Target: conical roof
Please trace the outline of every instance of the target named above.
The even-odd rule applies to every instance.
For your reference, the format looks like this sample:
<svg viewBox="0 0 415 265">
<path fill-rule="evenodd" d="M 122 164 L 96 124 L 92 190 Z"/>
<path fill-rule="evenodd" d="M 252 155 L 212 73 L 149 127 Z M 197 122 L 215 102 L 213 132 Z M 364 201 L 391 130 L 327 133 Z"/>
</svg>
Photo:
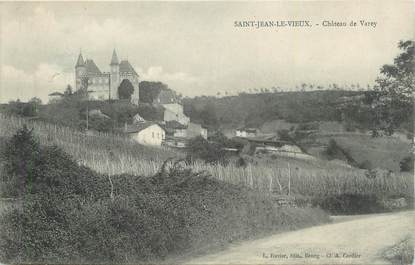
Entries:
<svg viewBox="0 0 415 265">
<path fill-rule="evenodd" d="M 87 59 L 85 65 L 86 63 L 86 69 L 88 74 L 101 74 L 101 72 L 95 63 L 92 59 Z"/>
<path fill-rule="evenodd" d="M 81 53 L 80 53 L 78 57 L 77 64 L 76 62 L 76 67 L 84 66 L 85 64 L 84 60 Z"/>
<path fill-rule="evenodd" d="M 115 65 L 119 64 L 118 56 L 117 55 L 115 50 L 114 48 L 111 61 L 110 65 Z"/>
<path fill-rule="evenodd" d="M 120 73 L 130 73 L 138 76 L 137 72 L 134 69 L 131 65 L 127 60 L 122 60 L 120 64 L 120 65 L 119 69 Z"/>
</svg>

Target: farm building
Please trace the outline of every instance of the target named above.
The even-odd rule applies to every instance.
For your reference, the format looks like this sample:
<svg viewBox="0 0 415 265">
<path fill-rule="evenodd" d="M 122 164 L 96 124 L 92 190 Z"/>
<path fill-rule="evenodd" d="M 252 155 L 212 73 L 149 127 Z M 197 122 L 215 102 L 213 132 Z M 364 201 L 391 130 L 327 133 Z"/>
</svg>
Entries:
<svg viewBox="0 0 415 265">
<path fill-rule="evenodd" d="M 131 125 L 126 125 L 125 132 L 133 139 L 139 143 L 145 145 L 160 146 L 165 138 L 165 131 L 162 127 L 155 123 L 151 122 L 141 122 L 143 123 L 138 123 Z"/>
<path fill-rule="evenodd" d="M 187 126 L 184 125 L 174 120 L 170 120 L 172 121 L 166 121 L 163 127 L 164 127 L 165 131 L 166 131 L 166 135 L 173 137 L 180 137 L 185 138 L 187 135 Z"/>
</svg>

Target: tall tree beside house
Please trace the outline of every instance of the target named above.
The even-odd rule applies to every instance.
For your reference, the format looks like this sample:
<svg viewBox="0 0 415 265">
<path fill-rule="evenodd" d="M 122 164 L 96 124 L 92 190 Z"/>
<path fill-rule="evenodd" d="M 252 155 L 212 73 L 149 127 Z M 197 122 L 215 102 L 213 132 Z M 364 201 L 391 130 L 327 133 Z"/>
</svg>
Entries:
<svg viewBox="0 0 415 265">
<path fill-rule="evenodd" d="M 208 102 L 204 107 L 200 113 L 200 118 L 203 122 L 203 126 L 204 125 L 211 128 L 217 128 L 219 125 L 217 116 L 214 104 L 212 103 L 214 102 Z"/>
<path fill-rule="evenodd" d="M 141 102 L 148 103 L 152 104 L 155 98 L 159 95 L 162 90 L 167 90 L 168 88 L 169 87 L 165 84 L 161 82 L 142 81 L 139 85 L 139 97 Z"/>
<path fill-rule="evenodd" d="M 384 132 L 389 136 L 399 127 L 406 124 L 408 129 L 413 130 L 413 94 L 415 91 L 415 86 L 414 71 L 415 67 L 414 48 L 414 41 L 409 40 L 399 42 L 398 46 L 401 52 L 394 60 L 393 64 L 384 65 L 380 70 L 381 76 L 376 80 L 376 84 L 373 91 L 367 93 L 366 97 L 367 103 L 369 103 L 374 113 L 374 131 L 380 131 Z"/>
<path fill-rule="evenodd" d="M 134 92 L 134 87 L 131 82 L 127 79 L 124 79 L 121 83 L 118 88 L 118 95 L 120 99 L 131 99 L 131 96 Z"/>
</svg>

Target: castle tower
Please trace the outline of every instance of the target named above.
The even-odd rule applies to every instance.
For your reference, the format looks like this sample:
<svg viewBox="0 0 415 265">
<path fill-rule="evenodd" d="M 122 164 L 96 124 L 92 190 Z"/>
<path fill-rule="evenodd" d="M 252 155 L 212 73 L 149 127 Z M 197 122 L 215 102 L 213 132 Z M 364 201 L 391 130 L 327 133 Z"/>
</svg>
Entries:
<svg viewBox="0 0 415 265">
<path fill-rule="evenodd" d="M 75 66 L 75 82 L 76 90 L 82 89 L 83 84 L 82 80 L 86 73 L 86 67 L 85 62 L 83 58 L 82 54 L 80 51 L 77 62 Z"/>
<path fill-rule="evenodd" d="M 120 66 L 119 62 L 115 49 L 113 51 L 112 58 L 110 64 L 110 95 L 111 99 L 118 99 L 118 87 L 120 83 L 120 74 L 119 70 Z"/>
</svg>

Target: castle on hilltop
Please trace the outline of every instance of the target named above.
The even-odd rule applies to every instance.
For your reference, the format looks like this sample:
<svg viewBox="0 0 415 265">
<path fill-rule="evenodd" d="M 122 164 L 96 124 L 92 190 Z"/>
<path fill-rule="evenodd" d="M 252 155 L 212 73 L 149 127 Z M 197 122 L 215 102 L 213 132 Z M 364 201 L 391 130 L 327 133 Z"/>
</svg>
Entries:
<svg viewBox="0 0 415 265">
<path fill-rule="evenodd" d="M 134 88 L 134 92 L 131 96 L 131 102 L 138 105 L 139 97 L 139 76 L 130 63 L 126 60 L 119 60 L 116 52 L 114 48 L 110 64 L 110 72 L 101 72 L 101 71 L 92 59 L 83 59 L 82 53 L 79 54 L 77 62 L 75 66 L 75 78 L 76 90 L 83 90 L 88 91 L 88 95 L 89 99 L 98 100 L 119 99 L 119 95 L 118 90 L 121 82 L 130 82 Z"/>
</svg>

